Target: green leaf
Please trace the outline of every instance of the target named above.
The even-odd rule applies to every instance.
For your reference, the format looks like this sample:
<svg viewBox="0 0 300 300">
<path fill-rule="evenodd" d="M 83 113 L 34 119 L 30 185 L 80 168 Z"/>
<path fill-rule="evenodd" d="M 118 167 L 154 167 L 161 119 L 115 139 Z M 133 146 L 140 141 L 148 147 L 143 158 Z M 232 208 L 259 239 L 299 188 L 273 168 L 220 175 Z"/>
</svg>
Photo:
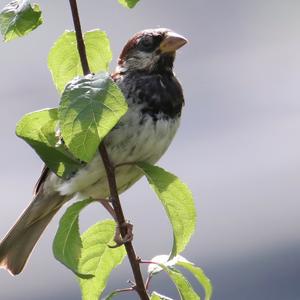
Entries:
<svg viewBox="0 0 300 300">
<path fill-rule="evenodd" d="M 128 8 L 132 8 L 140 1 L 138 0 L 118 0 L 120 4 L 122 4 L 124 7 Z"/>
<path fill-rule="evenodd" d="M 85 278 L 89 278 L 93 277 L 93 273 L 80 273 L 78 270 L 78 266 L 81 255 L 82 249 L 82 243 L 80 235 L 79 226 L 79 215 L 82 209 L 95 200 L 90 199 L 86 199 L 88 200 L 81 201 L 74 204 L 68 208 L 60 220 L 58 229 L 53 242 L 53 251 L 55 258 L 76 274 L 78 276 Z"/>
<path fill-rule="evenodd" d="M 196 210 L 192 194 L 189 188 L 174 175 L 159 167 L 144 163 L 137 163 L 138 167 L 143 171 L 147 178 L 150 185 L 156 193 L 158 197 L 161 201 L 165 209 L 173 228 L 173 246 L 170 258 L 174 257 L 184 250 L 194 232 L 196 224 Z"/>
<path fill-rule="evenodd" d="M 43 23 L 41 15 L 41 11 L 39 5 L 35 4 L 32 6 L 28 0 L 15 0 L 17 1 L 12 1 L 4 7 L 0 14 L 0 30 L 5 42 L 21 37 L 27 34 L 35 29 Z"/>
<path fill-rule="evenodd" d="M 77 48 L 76 36 L 74 31 L 66 31 L 57 40 L 50 51 L 48 58 L 48 65 L 55 85 L 61 93 L 67 83 L 77 76 L 83 75 L 81 63 Z M 104 71 L 108 71 L 109 64 L 112 58 L 112 54 L 108 37 L 104 31 L 95 30 L 84 33 L 84 39 L 88 61 L 91 72 L 96 73 Z"/>
<path fill-rule="evenodd" d="M 180 255 L 175 257 L 171 260 L 168 260 L 170 256 L 166 255 L 159 255 L 154 257 L 150 260 L 154 263 L 148 265 L 148 273 L 153 275 L 157 274 L 163 270 L 165 269 L 160 265 L 174 269 L 174 266 L 179 266 L 191 272 L 198 281 L 203 287 L 205 292 L 205 300 L 209 300 L 211 299 L 213 290 L 212 285 L 210 280 L 205 274 L 203 270 L 181 256 Z"/>
<path fill-rule="evenodd" d="M 212 296 L 213 288 L 210 279 L 207 277 L 202 269 L 196 266 L 190 262 L 186 261 L 179 261 L 177 264 L 177 265 L 182 267 L 187 270 L 191 272 L 202 286 L 203 286 L 205 293 L 205 300 L 210 300 Z"/>
<path fill-rule="evenodd" d="M 105 288 L 110 274 L 123 260 L 126 255 L 126 252 L 124 246 L 112 249 L 107 246 L 111 244 L 114 238 L 116 225 L 114 221 L 110 220 L 105 220 L 90 227 L 82 236 L 82 242 L 83 246 L 79 266 L 80 273 L 87 274 L 96 274 L 92 279 L 83 279 L 79 278 L 82 295 L 82 300 L 98 300 Z"/>
<path fill-rule="evenodd" d="M 72 156 L 66 149 L 63 144 L 59 143 L 59 139 L 57 138 L 55 133 L 57 128 L 58 120 L 58 111 L 55 109 L 47 109 L 26 114 L 18 123 L 16 129 L 16 134 L 27 142 L 31 146 L 50 169 L 60 177 L 67 178 L 71 177 L 75 172 L 83 166 L 83 164 Z"/>
<path fill-rule="evenodd" d="M 169 275 L 176 287 L 182 300 L 200 300 L 200 299 L 199 295 L 195 292 L 191 285 L 183 275 L 177 270 L 173 268 L 167 267 L 163 265 L 161 265 L 165 272 Z"/>
<path fill-rule="evenodd" d="M 174 300 L 170 298 L 157 293 L 158 292 L 153 292 L 151 295 L 151 296 L 150 300 Z"/>
<path fill-rule="evenodd" d="M 93 157 L 97 151 L 99 145 L 103 139 L 111 130 L 119 120 L 127 112 L 127 103 L 121 91 L 106 72 L 95 75 L 88 75 L 84 77 L 80 77 L 76 78 L 67 85 L 63 93 L 59 109 L 59 116 L 62 136 L 68 148 L 74 156 L 84 161 L 89 162 Z"/>
</svg>

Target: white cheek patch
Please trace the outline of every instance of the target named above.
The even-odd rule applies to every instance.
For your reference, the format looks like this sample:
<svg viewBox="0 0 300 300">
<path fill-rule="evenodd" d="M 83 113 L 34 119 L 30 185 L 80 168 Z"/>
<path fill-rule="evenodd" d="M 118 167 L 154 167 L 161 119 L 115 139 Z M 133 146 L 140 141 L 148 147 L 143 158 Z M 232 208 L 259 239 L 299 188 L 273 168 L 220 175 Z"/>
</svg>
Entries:
<svg viewBox="0 0 300 300">
<path fill-rule="evenodd" d="M 128 58 L 123 66 L 126 70 L 135 69 L 137 69 L 142 70 L 140 69 L 148 70 L 152 70 L 153 68 L 156 64 L 159 59 L 159 55 L 154 54 L 156 53 L 152 53 L 142 52 L 140 51 L 136 53 L 135 54 L 132 58 Z"/>
</svg>

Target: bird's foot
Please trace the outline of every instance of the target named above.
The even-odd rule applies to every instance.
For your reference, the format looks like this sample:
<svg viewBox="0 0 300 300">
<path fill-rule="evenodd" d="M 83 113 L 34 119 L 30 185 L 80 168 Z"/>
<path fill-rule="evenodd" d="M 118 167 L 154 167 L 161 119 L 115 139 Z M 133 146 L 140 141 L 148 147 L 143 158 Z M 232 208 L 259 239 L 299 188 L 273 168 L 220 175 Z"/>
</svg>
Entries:
<svg viewBox="0 0 300 300">
<path fill-rule="evenodd" d="M 120 226 L 118 225 L 116 226 L 116 230 L 114 238 L 115 245 L 107 245 L 111 248 L 116 248 L 121 246 L 128 242 L 131 242 L 133 239 L 133 226 L 131 223 L 127 222 L 126 222 L 121 225 L 122 228 L 126 229 L 126 235 L 123 237 L 122 238 Z"/>
</svg>

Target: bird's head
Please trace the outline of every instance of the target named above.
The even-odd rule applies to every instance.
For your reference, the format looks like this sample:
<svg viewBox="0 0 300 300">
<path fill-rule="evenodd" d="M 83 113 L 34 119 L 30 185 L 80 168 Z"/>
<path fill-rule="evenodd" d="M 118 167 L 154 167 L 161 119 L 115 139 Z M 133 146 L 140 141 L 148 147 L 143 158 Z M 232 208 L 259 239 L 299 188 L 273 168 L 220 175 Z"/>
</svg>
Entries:
<svg viewBox="0 0 300 300">
<path fill-rule="evenodd" d="M 136 33 L 126 44 L 119 58 L 118 65 L 118 72 L 122 74 L 128 71 L 143 71 L 151 73 L 154 72 L 168 72 L 172 71 L 175 55 L 177 50 L 187 43 L 187 39 L 169 29 L 163 28 L 156 29 L 149 29 Z"/>
</svg>

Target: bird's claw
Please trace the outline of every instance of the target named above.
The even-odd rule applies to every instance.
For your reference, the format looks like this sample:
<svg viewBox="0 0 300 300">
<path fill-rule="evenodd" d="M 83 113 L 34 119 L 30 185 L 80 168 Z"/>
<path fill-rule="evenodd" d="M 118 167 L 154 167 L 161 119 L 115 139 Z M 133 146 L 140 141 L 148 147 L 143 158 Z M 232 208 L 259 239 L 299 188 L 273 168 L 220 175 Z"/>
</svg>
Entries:
<svg viewBox="0 0 300 300">
<path fill-rule="evenodd" d="M 133 239 L 133 225 L 127 221 L 120 226 L 126 229 L 126 235 L 123 237 L 122 238 L 120 227 L 119 225 L 116 226 L 116 230 L 114 238 L 115 245 L 108 245 L 109 248 L 117 248 L 125 244 L 126 243 L 131 242 Z"/>
</svg>

